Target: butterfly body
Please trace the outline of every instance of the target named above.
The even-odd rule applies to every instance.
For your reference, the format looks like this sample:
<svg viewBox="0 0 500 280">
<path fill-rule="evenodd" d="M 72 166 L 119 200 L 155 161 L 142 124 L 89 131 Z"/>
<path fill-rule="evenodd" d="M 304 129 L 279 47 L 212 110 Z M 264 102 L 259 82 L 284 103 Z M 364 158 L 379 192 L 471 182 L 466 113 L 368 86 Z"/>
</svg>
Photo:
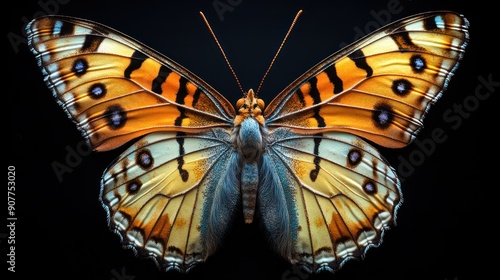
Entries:
<svg viewBox="0 0 500 280">
<path fill-rule="evenodd" d="M 253 222 L 253 218 L 254 214 L 257 196 L 257 191 L 259 183 L 258 175 L 259 163 L 263 154 L 266 140 L 264 135 L 267 135 L 267 128 L 265 128 L 265 121 L 262 115 L 264 104 L 263 100 L 257 98 L 251 88 L 246 94 L 245 98 L 238 100 L 236 106 L 239 107 L 238 114 L 235 118 L 232 134 L 233 144 L 236 147 L 241 167 L 241 183 L 242 205 L 245 222 L 249 223 Z"/>
<path fill-rule="evenodd" d="M 402 202 L 401 186 L 396 172 L 373 145 L 394 148 L 404 147 L 414 139 L 430 106 L 441 96 L 463 55 L 468 39 L 468 21 L 461 15 L 447 10 L 419 14 L 393 23 L 331 55 L 296 79 L 267 105 L 251 89 L 236 103 L 236 109 L 216 90 L 185 68 L 141 43 L 111 28 L 91 21 L 61 16 L 49 16 L 36 19 L 27 26 L 29 45 L 43 73 L 45 82 L 58 102 L 81 131 L 91 147 L 97 151 L 111 150 L 136 139 L 105 171 L 102 177 L 100 199 L 107 213 L 110 228 L 119 235 L 124 246 L 153 259 L 162 269 L 189 270 L 215 252 L 228 232 L 235 214 L 240 210 L 246 223 L 259 222 L 274 249 L 284 258 L 310 271 L 337 270 L 349 259 L 364 257 L 367 249 L 380 245 L 385 230 L 395 223 L 397 210 Z"/>
</svg>

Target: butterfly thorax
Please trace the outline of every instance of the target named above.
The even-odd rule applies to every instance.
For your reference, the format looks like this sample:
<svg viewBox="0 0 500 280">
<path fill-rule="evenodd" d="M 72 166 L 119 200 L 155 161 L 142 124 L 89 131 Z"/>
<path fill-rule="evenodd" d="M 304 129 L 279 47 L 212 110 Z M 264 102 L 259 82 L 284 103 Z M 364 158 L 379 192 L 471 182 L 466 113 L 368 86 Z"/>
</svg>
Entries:
<svg viewBox="0 0 500 280">
<path fill-rule="evenodd" d="M 238 114 L 234 120 L 234 125 L 232 133 L 232 138 L 233 144 L 237 151 L 239 156 L 239 162 L 241 170 L 240 186 L 241 190 L 244 219 L 246 223 L 252 223 L 254 215 L 258 184 L 258 163 L 263 153 L 264 147 L 264 135 L 266 135 L 265 122 L 262 112 L 264 105 L 264 100 L 256 98 L 256 96 L 251 88 L 246 95 L 237 101 L 236 105 L 238 109 Z"/>
<path fill-rule="evenodd" d="M 232 139 L 234 147 L 235 147 L 240 155 L 243 162 L 254 162 L 258 160 L 263 150 L 263 141 L 262 136 L 265 129 L 265 121 L 262 112 L 264 105 L 264 100 L 256 98 L 255 94 L 251 88 L 245 96 L 237 101 L 236 106 L 238 109 L 238 114 L 235 118 L 232 134 Z"/>
</svg>

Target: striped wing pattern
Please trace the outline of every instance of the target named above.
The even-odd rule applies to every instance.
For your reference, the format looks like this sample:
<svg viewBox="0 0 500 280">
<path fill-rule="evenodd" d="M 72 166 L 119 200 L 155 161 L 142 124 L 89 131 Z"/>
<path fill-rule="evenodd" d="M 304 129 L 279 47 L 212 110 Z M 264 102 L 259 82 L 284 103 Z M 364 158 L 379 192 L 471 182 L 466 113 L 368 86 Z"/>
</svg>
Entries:
<svg viewBox="0 0 500 280">
<path fill-rule="evenodd" d="M 270 165 L 278 170 L 273 181 L 284 190 L 285 198 L 293 204 L 282 203 L 288 206 L 289 223 L 283 226 L 289 228 L 295 241 L 290 249 L 291 253 L 289 257 L 292 263 L 305 267 L 308 271 L 329 270 L 334 271 L 341 267 L 346 260 L 363 256 L 368 248 L 377 246 L 381 243 L 384 230 L 390 227 L 395 221 L 397 210 L 402 201 L 400 183 L 395 172 L 375 148 L 358 137 L 351 134 L 340 132 L 331 132 L 304 136 L 280 127 L 271 134 Z"/>
<path fill-rule="evenodd" d="M 230 167 L 233 150 L 227 143 L 229 138 L 228 132 L 219 128 L 208 132 L 191 135 L 180 132 L 157 132 L 146 135 L 125 151 L 119 157 L 104 173 L 101 185 L 101 201 L 108 214 L 108 221 L 112 230 L 119 234 L 125 246 L 133 249 L 141 255 L 151 257 L 162 267 L 168 270 L 172 269 L 187 271 L 213 253 L 207 244 L 218 243 L 207 227 L 207 221 L 216 222 L 217 234 L 224 234 L 231 214 L 237 206 L 226 201 L 227 217 L 220 210 L 218 218 L 212 219 L 211 212 L 220 205 L 219 189 L 224 183 L 227 171 Z"/>
<path fill-rule="evenodd" d="M 230 127 L 235 114 L 232 105 L 223 97 L 204 82 L 174 62 L 140 43 L 110 28 L 90 21 L 60 16 L 45 17 L 31 23 L 27 27 L 29 45 L 36 58 L 44 76 L 44 80 L 58 102 L 71 118 L 94 149 L 101 151 L 113 149 L 133 139 L 151 132 L 160 130 L 193 132 L 206 130 L 212 127 Z"/>
<path fill-rule="evenodd" d="M 351 45 L 327 58 L 294 82 L 271 102 L 264 113 L 269 127 L 287 127 L 296 131 L 311 133 L 318 131 L 342 131 L 358 135 L 385 147 L 397 148 L 405 146 L 412 141 L 422 126 L 423 119 L 430 106 L 440 97 L 464 53 L 468 38 L 468 22 L 462 15 L 448 12 L 430 12 L 407 18 L 391 24 Z"/>
</svg>

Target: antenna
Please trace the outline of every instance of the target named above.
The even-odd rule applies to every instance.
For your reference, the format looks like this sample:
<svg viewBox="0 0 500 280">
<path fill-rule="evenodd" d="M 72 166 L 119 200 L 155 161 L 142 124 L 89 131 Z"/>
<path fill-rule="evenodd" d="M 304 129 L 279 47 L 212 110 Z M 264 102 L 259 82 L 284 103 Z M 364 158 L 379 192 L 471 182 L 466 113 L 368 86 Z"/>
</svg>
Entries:
<svg viewBox="0 0 500 280">
<path fill-rule="evenodd" d="M 274 62 L 282 48 L 290 33 L 299 17 L 302 12 L 302 10 L 299 10 L 294 19 L 282 42 L 277 51 L 271 62 L 262 79 L 256 91 L 256 94 L 258 94 L 263 83 L 266 77 L 274 63 Z"/>
<path fill-rule="evenodd" d="M 239 80 L 227 58 L 227 57 L 218 40 L 209 23 L 204 14 L 200 10 L 200 15 L 201 15 L 204 21 L 213 37 L 225 60 L 236 81 L 239 87 L 243 94 L 245 94 L 245 92 L 242 87 Z"/>
<path fill-rule="evenodd" d="M 296 15 L 293 21 L 279 47 L 269 66 L 263 76 L 261 80 L 257 89 L 256 94 L 259 92 L 262 85 L 264 81 L 275 61 L 290 33 L 297 21 L 299 17 L 303 10 L 299 10 Z M 217 45 L 223 56 L 238 85 L 243 94 L 246 94 L 242 87 L 240 82 L 227 57 L 216 36 L 204 14 L 201 11 L 199 12 L 208 28 Z"/>
</svg>

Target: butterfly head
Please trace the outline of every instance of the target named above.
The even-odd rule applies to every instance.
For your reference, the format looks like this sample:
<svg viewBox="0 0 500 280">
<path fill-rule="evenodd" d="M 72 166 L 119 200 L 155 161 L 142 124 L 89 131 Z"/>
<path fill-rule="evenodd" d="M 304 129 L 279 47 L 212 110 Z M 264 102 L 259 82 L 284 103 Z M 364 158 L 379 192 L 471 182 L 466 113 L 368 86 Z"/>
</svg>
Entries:
<svg viewBox="0 0 500 280">
<path fill-rule="evenodd" d="M 258 121 L 259 124 L 263 126 L 265 125 L 265 121 L 262 114 L 265 104 L 263 100 L 257 97 L 253 90 L 251 88 L 244 96 L 237 101 L 236 106 L 238 113 L 237 117 L 235 118 L 234 125 L 239 126 L 244 119 L 251 117 Z"/>
</svg>

